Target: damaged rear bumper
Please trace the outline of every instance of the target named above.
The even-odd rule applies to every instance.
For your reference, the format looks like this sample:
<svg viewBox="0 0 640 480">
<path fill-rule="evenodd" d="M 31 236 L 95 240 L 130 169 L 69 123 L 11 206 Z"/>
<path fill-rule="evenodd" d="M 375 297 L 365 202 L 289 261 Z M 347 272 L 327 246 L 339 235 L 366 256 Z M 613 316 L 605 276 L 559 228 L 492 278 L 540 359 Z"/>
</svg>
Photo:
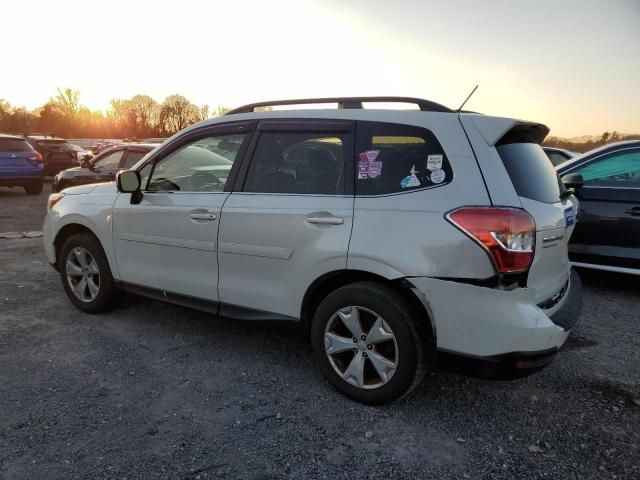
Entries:
<svg viewBox="0 0 640 480">
<path fill-rule="evenodd" d="M 445 368 L 487 378 L 515 378 L 528 375 L 546 366 L 566 340 L 570 329 L 576 322 L 580 314 L 582 295 L 579 277 L 572 271 L 568 290 L 560 303 L 550 310 L 543 310 L 536 304 L 533 291 L 527 288 L 504 290 L 427 277 L 415 277 L 408 279 L 414 286 L 414 291 L 421 299 L 430 314 L 436 338 L 437 351 L 436 362 Z"/>
</svg>

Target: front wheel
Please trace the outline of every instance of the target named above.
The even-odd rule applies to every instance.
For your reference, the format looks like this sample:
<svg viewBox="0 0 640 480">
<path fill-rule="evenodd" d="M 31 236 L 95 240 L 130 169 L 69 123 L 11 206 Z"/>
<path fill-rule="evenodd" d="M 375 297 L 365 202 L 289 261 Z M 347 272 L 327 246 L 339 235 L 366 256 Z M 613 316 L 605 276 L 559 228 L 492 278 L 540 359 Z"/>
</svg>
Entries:
<svg viewBox="0 0 640 480">
<path fill-rule="evenodd" d="M 396 400 L 407 394 L 420 382 L 426 371 L 428 341 L 422 333 L 416 322 L 429 320 L 414 318 L 411 309 L 402 296 L 387 286 L 373 282 L 359 282 L 339 288 L 322 301 L 315 313 L 311 329 L 311 340 L 314 357 L 324 375 L 339 391 L 356 401 L 372 405 L 382 404 Z"/>
<path fill-rule="evenodd" d="M 109 309 L 115 304 L 118 293 L 116 289 L 106 256 L 98 240 L 93 236 L 87 233 L 80 233 L 71 236 L 65 242 L 60 253 L 58 267 L 65 290 L 72 303 L 81 310 L 90 313 L 98 313 Z"/>
</svg>

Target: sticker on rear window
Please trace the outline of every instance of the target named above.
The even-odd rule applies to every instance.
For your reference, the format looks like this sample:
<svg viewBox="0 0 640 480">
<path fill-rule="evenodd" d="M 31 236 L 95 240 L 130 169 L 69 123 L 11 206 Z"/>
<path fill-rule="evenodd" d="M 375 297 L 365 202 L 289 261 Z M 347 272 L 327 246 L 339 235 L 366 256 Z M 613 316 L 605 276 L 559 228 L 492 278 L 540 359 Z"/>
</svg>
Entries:
<svg viewBox="0 0 640 480">
<path fill-rule="evenodd" d="M 360 180 L 367 179 L 369 175 L 369 164 L 368 160 L 359 160 L 358 163 L 358 179 Z"/>
<path fill-rule="evenodd" d="M 445 180 L 446 176 L 445 171 L 441 169 L 437 169 L 433 171 L 432 171 L 430 175 L 430 180 L 435 184 L 439 184 L 443 182 Z"/>
<path fill-rule="evenodd" d="M 382 162 L 376 160 L 381 150 L 369 150 L 359 154 L 358 169 L 358 179 L 376 178 L 382 174 Z"/>
<path fill-rule="evenodd" d="M 573 209 L 572 207 L 569 207 L 564 210 L 564 214 L 566 227 L 573 225 L 575 221 Z"/>
<path fill-rule="evenodd" d="M 401 188 L 407 188 L 420 186 L 421 184 L 416 174 L 419 172 L 415 170 L 415 165 L 413 165 L 410 171 L 410 175 L 402 179 L 400 183 Z"/>
<path fill-rule="evenodd" d="M 428 155 L 427 162 L 427 166 L 428 170 L 434 171 L 442 168 L 443 161 L 443 157 L 442 153 L 437 155 Z"/>
</svg>

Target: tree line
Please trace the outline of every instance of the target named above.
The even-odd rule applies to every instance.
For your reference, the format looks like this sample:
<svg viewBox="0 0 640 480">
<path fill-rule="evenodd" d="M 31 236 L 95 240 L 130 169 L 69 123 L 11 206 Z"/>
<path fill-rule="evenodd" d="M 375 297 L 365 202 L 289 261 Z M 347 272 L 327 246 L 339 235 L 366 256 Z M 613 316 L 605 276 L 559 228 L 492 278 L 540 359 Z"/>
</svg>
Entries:
<svg viewBox="0 0 640 480">
<path fill-rule="evenodd" d="M 119 98 L 112 99 L 106 112 L 92 111 L 80 103 L 80 91 L 69 88 L 61 89 L 43 106 L 32 110 L 13 106 L 6 100 L 0 99 L 0 133 L 51 133 L 64 138 L 134 138 L 167 137 L 196 122 L 225 114 L 231 108 L 220 106 L 213 110 L 207 105 L 196 105 L 182 95 L 175 94 L 167 96 L 161 104 L 148 95 L 140 94 L 127 99 Z"/>
<path fill-rule="evenodd" d="M 550 136 L 545 139 L 544 144 L 546 146 L 560 148 L 576 152 L 582 153 L 607 144 L 625 140 L 640 140 L 640 134 L 622 134 L 615 131 L 611 132 L 608 131 L 599 136 L 582 137 L 577 140 L 575 139 L 566 139 L 554 136 Z"/>
</svg>

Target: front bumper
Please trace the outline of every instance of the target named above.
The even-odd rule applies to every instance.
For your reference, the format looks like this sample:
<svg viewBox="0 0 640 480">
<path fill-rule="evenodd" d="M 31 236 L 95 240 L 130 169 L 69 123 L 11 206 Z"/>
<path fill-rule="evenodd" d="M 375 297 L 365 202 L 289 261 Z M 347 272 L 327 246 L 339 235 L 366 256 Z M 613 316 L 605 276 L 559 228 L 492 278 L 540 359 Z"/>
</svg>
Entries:
<svg viewBox="0 0 640 480">
<path fill-rule="evenodd" d="M 527 288 L 518 288 L 509 291 L 457 282 L 425 277 L 415 277 L 407 279 L 415 286 L 414 291 L 422 301 L 430 314 L 436 338 L 437 350 L 450 357 L 454 355 L 487 360 L 491 363 L 505 359 L 511 360 L 530 355 L 536 356 L 548 354 L 558 350 L 564 343 L 579 314 L 582 301 L 581 288 L 577 274 L 572 273 L 569 289 L 560 303 L 547 313 L 536 305 L 533 291 Z"/>
<path fill-rule="evenodd" d="M 55 238 L 52 224 L 49 213 L 46 214 L 44 223 L 43 228 L 43 238 L 44 248 L 47 259 L 49 263 L 55 266 L 56 264 L 56 255 L 54 242 Z"/>
</svg>

